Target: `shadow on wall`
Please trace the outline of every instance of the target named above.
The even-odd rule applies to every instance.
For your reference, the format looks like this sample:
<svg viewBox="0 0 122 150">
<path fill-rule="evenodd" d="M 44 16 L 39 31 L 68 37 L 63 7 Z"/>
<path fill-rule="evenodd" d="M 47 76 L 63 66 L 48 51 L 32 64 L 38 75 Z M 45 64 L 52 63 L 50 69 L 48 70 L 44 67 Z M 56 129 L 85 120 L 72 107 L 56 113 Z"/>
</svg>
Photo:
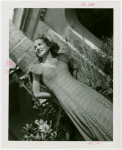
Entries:
<svg viewBox="0 0 122 150">
<path fill-rule="evenodd" d="M 65 9 L 65 17 L 69 26 L 75 31 L 79 34 L 81 35 L 86 39 L 92 43 L 94 43 L 96 46 L 101 47 L 101 43 L 102 44 L 100 40 L 94 35 L 83 26 L 79 21 L 77 17 L 75 9 Z"/>
</svg>

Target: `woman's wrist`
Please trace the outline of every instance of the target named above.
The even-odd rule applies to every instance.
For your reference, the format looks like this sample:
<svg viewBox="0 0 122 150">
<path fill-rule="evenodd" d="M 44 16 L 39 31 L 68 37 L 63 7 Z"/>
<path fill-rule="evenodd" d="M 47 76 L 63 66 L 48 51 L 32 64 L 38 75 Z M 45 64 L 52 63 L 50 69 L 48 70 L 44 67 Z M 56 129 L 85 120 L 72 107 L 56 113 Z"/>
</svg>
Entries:
<svg viewBox="0 0 122 150">
<path fill-rule="evenodd" d="M 51 98 L 51 97 L 50 93 L 45 92 L 41 92 L 38 94 L 34 96 L 38 99 L 46 99 Z"/>
</svg>

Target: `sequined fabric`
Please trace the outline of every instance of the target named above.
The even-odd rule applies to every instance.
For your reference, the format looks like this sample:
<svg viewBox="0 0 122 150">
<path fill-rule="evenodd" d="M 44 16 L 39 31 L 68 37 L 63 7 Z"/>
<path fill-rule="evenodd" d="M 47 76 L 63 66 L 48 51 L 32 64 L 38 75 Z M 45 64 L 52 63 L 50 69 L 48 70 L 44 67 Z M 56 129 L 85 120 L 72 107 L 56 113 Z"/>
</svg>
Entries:
<svg viewBox="0 0 122 150">
<path fill-rule="evenodd" d="M 54 61 L 44 64 L 39 64 L 42 66 L 43 70 L 42 75 L 43 75 L 42 80 L 47 87 L 54 93 L 62 106 L 72 121 L 75 125 L 86 141 L 112 141 L 113 133 L 113 110 L 112 112 L 113 107 L 111 103 L 105 98 L 94 90 L 89 87 L 81 82 L 78 81 L 72 77 L 68 69 L 68 65 L 64 62 L 60 60 L 56 59 L 54 59 Z"/>
</svg>

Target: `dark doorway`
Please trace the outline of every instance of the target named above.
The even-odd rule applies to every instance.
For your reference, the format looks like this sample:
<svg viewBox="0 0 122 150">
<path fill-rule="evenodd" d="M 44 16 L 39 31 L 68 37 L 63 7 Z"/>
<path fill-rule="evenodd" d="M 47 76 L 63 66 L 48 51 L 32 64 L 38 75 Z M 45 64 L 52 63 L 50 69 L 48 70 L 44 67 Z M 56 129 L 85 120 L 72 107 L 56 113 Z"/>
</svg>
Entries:
<svg viewBox="0 0 122 150">
<path fill-rule="evenodd" d="M 92 33 L 101 40 L 102 36 L 106 36 L 110 38 L 111 37 L 113 36 L 113 9 L 75 9 L 76 15 L 80 23 Z"/>
</svg>

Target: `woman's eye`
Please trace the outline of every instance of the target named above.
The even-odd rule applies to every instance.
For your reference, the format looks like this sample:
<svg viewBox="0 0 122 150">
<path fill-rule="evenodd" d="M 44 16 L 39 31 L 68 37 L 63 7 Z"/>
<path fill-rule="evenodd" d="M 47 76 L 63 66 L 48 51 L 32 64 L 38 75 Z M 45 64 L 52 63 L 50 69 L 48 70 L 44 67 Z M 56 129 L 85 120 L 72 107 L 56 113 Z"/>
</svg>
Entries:
<svg viewBox="0 0 122 150">
<path fill-rule="evenodd" d="M 39 43 L 38 45 L 40 46 L 42 44 Z"/>
<path fill-rule="evenodd" d="M 36 46 L 34 46 L 34 49 L 36 49 Z"/>
</svg>

